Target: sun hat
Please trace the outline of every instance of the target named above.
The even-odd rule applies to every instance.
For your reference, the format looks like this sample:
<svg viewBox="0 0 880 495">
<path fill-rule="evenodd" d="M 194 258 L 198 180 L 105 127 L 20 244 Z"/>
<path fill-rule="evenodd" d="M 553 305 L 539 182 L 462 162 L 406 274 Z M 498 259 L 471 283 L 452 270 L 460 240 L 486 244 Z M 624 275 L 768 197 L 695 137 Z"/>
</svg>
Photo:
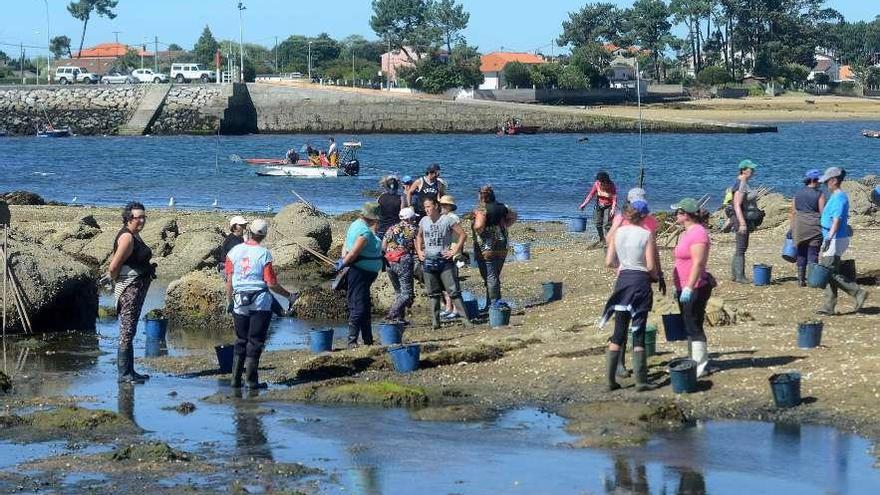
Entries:
<svg viewBox="0 0 880 495">
<path fill-rule="evenodd" d="M 831 167 L 827 169 L 819 179 L 819 182 L 822 183 L 828 182 L 827 181 L 832 178 L 839 177 L 843 174 L 843 170 L 838 167 Z"/>
<path fill-rule="evenodd" d="M 257 235 L 263 236 L 267 235 L 269 226 L 265 220 L 261 219 L 255 219 L 248 224 L 248 229 L 252 234 Z"/>
<path fill-rule="evenodd" d="M 239 215 L 235 215 L 229 219 L 229 226 L 232 227 L 236 225 L 246 225 L 250 222 L 243 217 Z"/>
<path fill-rule="evenodd" d="M 637 187 L 629 190 L 627 194 L 627 200 L 631 203 L 638 201 L 645 201 L 646 192 L 643 188 Z"/>
<path fill-rule="evenodd" d="M 753 169 L 757 168 L 758 164 L 749 159 L 745 159 L 741 161 L 740 161 L 738 165 L 738 170 L 750 169 L 755 170 Z"/>
<path fill-rule="evenodd" d="M 399 214 L 399 218 L 403 220 L 408 220 L 416 216 L 415 210 L 411 207 L 405 207 L 400 210 Z"/>
<path fill-rule="evenodd" d="M 643 200 L 637 200 L 630 203 L 633 209 L 642 215 L 646 215 L 650 212 L 648 204 Z"/>
<path fill-rule="evenodd" d="M 812 169 L 808 171 L 805 174 L 804 178 L 813 180 L 818 179 L 822 176 L 822 171 L 818 169 Z"/>
<path fill-rule="evenodd" d="M 360 214 L 360 216 L 366 219 L 375 220 L 379 220 L 379 204 L 371 202 L 366 202 L 362 207 Z"/>
<path fill-rule="evenodd" d="M 444 195 L 439 198 L 438 203 L 441 205 L 448 205 L 457 208 L 454 197 L 450 195 Z"/>
<path fill-rule="evenodd" d="M 684 211 L 688 213 L 695 213 L 699 210 L 699 206 L 696 200 L 692 198 L 684 198 L 679 201 L 670 207 L 674 210 L 680 210 Z"/>
</svg>

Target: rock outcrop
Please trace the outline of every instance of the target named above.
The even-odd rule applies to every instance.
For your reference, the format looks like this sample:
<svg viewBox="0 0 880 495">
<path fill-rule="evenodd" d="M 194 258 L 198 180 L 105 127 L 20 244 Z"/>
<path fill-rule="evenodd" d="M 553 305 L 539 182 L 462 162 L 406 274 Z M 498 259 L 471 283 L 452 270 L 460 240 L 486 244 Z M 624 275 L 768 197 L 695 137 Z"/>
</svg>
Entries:
<svg viewBox="0 0 880 495">
<path fill-rule="evenodd" d="M 217 272 L 212 270 L 203 270 L 189 273 L 169 284 L 166 294 L 165 313 L 171 325 L 177 327 L 187 327 L 214 328 L 218 327 L 231 328 L 232 323 L 231 318 L 226 312 L 226 300 L 223 280 Z"/>
<path fill-rule="evenodd" d="M 294 203 L 286 206 L 273 218 L 267 240 L 274 250 L 281 246 L 294 244 L 297 239 L 304 237 L 309 237 L 317 241 L 320 253 L 326 253 L 332 242 L 332 232 L 329 220 L 319 212 L 303 203 Z"/>
</svg>

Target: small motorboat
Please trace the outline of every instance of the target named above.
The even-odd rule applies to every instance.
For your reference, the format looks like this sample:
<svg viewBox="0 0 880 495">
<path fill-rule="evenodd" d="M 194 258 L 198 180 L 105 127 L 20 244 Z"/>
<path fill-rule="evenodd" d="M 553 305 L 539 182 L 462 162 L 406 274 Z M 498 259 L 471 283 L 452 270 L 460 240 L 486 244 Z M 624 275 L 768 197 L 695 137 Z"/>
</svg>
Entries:
<svg viewBox="0 0 880 495">
<path fill-rule="evenodd" d="M 880 138 L 880 131 L 876 130 L 863 130 L 862 134 L 864 137 L 873 138 Z"/>
<path fill-rule="evenodd" d="M 540 127 L 538 126 L 525 126 L 516 121 L 512 123 L 506 123 L 502 125 L 497 133 L 498 136 L 507 135 L 535 134 L 539 131 Z"/>
<path fill-rule="evenodd" d="M 362 146 L 360 142 L 344 142 L 339 155 L 338 163 L 335 167 L 327 164 L 316 164 L 306 159 L 300 159 L 292 164 L 289 159 L 267 158 L 242 158 L 237 155 L 230 156 L 231 161 L 242 162 L 258 167 L 255 173 L 260 176 L 292 177 L 309 178 L 333 178 L 341 176 L 355 176 L 359 174 L 360 165 L 357 155 L 358 149 Z"/>
<path fill-rule="evenodd" d="M 334 178 L 339 176 L 340 169 L 336 167 L 328 167 L 309 165 L 310 166 L 290 165 L 262 165 L 256 170 L 256 174 L 260 176 L 276 176 L 289 177 L 312 178 Z"/>
<path fill-rule="evenodd" d="M 51 137 L 53 138 L 68 137 L 72 135 L 71 131 L 69 127 L 64 127 L 62 128 L 48 128 L 41 130 L 37 131 L 37 137 Z"/>
</svg>

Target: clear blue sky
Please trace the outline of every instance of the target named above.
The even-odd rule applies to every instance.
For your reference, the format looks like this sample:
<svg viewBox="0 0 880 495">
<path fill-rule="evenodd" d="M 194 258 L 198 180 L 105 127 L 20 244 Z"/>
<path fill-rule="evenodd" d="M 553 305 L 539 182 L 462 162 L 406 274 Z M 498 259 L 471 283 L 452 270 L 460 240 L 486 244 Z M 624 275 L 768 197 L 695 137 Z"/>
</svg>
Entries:
<svg viewBox="0 0 880 495">
<path fill-rule="evenodd" d="M 116 19 L 93 18 L 89 23 L 85 41 L 86 47 L 102 42 L 114 40 L 114 31 L 119 31 L 119 41 L 130 44 L 151 43 L 155 35 L 164 43 L 176 42 L 185 48 L 191 48 L 204 26 L 208 24 L 217 39 L 238 39 L 238 24 L 237 0 L 119 0 Z M 470 25 L 465 34 L 471 44 L 476 44 L 484 53 L 499 49 L 522 51 L 540 50 L 549 54 L 551 43 L 561 31 L 561 23 L 570 11 L 575 11 L 587 2 L 577 0 L 462 0 L 465 7 L 471 14 Z M 244 13 L 244 41 L 271 46 L 276 35 L 281 40 L 292 34 L 315 35 L 323 31 L 338 39 L 351 34 L 360 34 L 370 39 L 376 38 L 369 26 L 371 0 L 250 0 L 244 2 L 248 9 Z M 0 43 L 19 43 L 46 46 L 46 14 L 44 0 L 4 0 L 3 16 L 0 20 Z M 65 34 L 71 38 L 74 51 L 78 46 L 82 25 L 71 17 L 65 9 L 70 0 L 48 0 L 51 36 Z M 826 2 L 827 6 L 837 9 L 849 20 L 870 20 L 880 13 L 880 3 L 875 0 L 839 0 Z M 18 49 L 0 44 L 0 50 L 17 55 Z M 615 0 L 622 6 L 630 5 L 632 0 Z"/>
</svg>

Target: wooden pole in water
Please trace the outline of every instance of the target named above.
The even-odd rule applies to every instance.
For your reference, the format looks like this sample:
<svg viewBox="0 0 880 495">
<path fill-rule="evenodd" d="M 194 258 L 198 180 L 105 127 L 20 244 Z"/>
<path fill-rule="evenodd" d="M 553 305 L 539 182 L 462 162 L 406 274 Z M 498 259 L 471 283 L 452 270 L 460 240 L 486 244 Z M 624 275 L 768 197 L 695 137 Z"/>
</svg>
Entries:
<svg viewBox="0 0 880 495">
<path fill-rule="evenodd" d="M 3 298 L 2 307 L 2 336 L 3 358 L 3 363 L 4 373 L 8 374 L 7 364 L 6 333 L 6 328 L 7 324 L 6 317 L 7 287 L 7 263 L 6 250 L 7 241 L 8 227 L 5 223 L 3 226 L 4 235 L 3 244 L 3 271 L 2 294 Z"/>
</svg>

